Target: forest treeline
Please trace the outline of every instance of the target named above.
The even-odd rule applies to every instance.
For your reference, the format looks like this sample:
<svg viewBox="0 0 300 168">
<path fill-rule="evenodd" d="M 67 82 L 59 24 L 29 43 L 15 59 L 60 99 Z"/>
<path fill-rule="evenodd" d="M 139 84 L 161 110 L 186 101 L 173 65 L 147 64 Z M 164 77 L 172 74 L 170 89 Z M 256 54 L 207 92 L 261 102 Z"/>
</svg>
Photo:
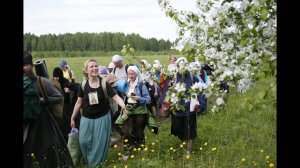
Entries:
<svg viewBox="0 0 300 168">
<path fill-rule="evenodd" d="M 70 33 L 60 34 L 46 34 L 38 36 L 34 34 L 30 33 L 24 34 L 24 41 L 23 45 L 25 51 L 101 51 L 105 52 L 112 51 L 120 51 L 125 44 L 130 44 L 137 51 L 165 51 L 171 49 L 172 43 L 168 40 L 152 38 L 147 39 L 142 37 L 138 34 L 133 33 L 131 34 L 126 34 L 118 32 L 116 33 L 107 32 L 97 33 L 84 33 L 78 32 L 74 34 Z"/>
</svg>

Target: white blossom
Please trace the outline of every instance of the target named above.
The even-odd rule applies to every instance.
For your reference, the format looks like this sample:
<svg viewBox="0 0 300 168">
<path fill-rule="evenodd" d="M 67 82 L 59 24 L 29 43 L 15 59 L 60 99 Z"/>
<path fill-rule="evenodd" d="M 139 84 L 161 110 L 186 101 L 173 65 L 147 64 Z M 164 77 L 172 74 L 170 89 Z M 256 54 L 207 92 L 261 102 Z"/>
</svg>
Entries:
<svg viewBox="0 0 300 168">
<path fill-rule="evenodd" d="M 217 97 L 216 104 L 219 106 L 223 104 L 225 104 L 225 103 L 223 99 L 219 97 L 218 99 Z"/>
</svg>

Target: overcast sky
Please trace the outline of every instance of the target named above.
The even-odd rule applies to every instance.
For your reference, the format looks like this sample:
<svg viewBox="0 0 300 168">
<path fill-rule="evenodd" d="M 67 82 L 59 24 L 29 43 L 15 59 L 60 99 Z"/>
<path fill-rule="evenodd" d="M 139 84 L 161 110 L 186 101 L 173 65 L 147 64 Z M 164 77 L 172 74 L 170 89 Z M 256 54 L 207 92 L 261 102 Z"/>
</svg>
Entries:
<svg viewBox="0 0 300 168">
<path fill-rule="evenodd" d="M 173 20 L 166 16 L 159 6 L 156 0 L 24 0 L 24 33 L 33 33 L 36 35 L 51 33 L 59 34 L 60 33 L 93 32 L 97 33 L 102 32 L 112 32 L 137 33 L 146 38 L 154 37 L 158 39 L 168 39 L 172 41 L 176 39 L 177 35 L 177 26 Z M 180 10 L 196 10 L 195 3 L 196 5 L 196 0 L 170 0 L 171 5 Z"/>
</svg>

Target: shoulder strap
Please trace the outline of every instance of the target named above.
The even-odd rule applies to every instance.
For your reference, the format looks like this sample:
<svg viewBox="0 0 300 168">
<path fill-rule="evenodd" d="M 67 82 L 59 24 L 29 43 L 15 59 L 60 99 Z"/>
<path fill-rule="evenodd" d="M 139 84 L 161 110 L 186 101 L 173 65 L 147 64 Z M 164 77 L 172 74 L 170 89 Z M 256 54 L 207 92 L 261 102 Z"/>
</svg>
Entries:
<svg viewBox="0 0 300 168">
<path fill-rule="evenodd" d="M 84 91 L 84 88 L 86 84 L 87 80 L 83 80 L 81 84 L 82 91 Z"/>
<path fill-rule="evenodd" d="M 127 72 L 129 65 L 127 63 L 125 66 L 125 71 L 128 76 L 128 72 Z M 113 71 L 113 75 L 114 73 L 115 75 L 116 67 L 114 67 Z"/>
<path fill-rule="evenodd" d="M 128 76 L 128 72 L 127 72 L 129 65 L 127 63 L 125 66 L 125 71 Z"/>
<path fill-rule="evenodd" d="M 106 80 L 102 78 L 101 81 L 102 91 L 103 89 L 104 95 L 106 100 L 108 100 L 109 97 L 108 97 L 106 85 Z M 100 79 L 100 78 L 99 77 L 99 79 Z"/>
<path fill-rule="evenodd" d="M 114 73 L 115 75 L 116 67 L 114 67 L 113 71 L 113 75 Z"/>
<path fill-rule="evenodd" d="M 107 101 L 109 105 L 110 110 L 113 114 L 115 111 L 113 111 L 114 107 L 113 109 L 112 105 L 109 99 L 109 97 L 107 91 L 106 85 L 106 81 L 103 77 L 101 80 L 102 91 L 103 90 L 105 98 Z M 100 78 L 99 79 L 100 81 Z"/>
</svg>

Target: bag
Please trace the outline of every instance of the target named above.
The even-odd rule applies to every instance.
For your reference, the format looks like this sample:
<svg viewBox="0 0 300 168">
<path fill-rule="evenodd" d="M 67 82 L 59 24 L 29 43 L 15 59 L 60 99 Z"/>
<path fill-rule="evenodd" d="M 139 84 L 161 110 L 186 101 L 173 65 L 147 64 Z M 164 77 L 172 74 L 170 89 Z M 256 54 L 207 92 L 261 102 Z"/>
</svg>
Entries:
<svg viewBox="0 0 300 168">
<path fill-rule="evenodd" d="M 28 77 L 27 76 L 23 76 L 23 92 L 24 92 L 23 96 L 24 104 L 23 119 L 24 123 L 27 123 L 36 120 L 39 115 L 40 114 L 42 109 L 41 106 L 38 94 L 38 89 L 35 85 L 33 81 Z"/>
<path fill-rule="evenodd" d="M 159 111 L 159 115 L 164 117 L 168 117 L 170 114 L 170 101 L 169 103 L 170 98 L 167 96 L 163 101 L 162 106 Z"/>
<path fill-rule="evenodd" d="M 77 128 L 72 128 L 72 129 L 69 135 L 67 136 L 69 136 L 67 146 L 69 151 L 74 164 L 74 166 L 75 166 L 79 165 L 80 161 L 82 155 L 79 142 L 79 132 Z"/>
<path fill-rule="evenodd" d="M 167 77 L 168 76 L 163 73 L 161 73 L 159 86 L 162 93 L 166 87 L 166 86 L 168 82 Z"/>
<path fill-rule="evenodd" d="M 49 106 L 49 108 L 53 115 L 55 119 L 61 121 L 62 119 L 63 110 L 64 104 L 64 99 L 63 92 L 60 85 L 57 81 L 51 80 L 51 82 L 56 89 L 61 93 L 62 97 L 62 101 L 59 103 L 54 104 Z M 38 79 L 37 82 L 40 89 L 43 97 L 46 102 L 48 101 L 48 96 L 44 86 L 43 77 L 39 77 L 38 75 Z"/>
</svg>

